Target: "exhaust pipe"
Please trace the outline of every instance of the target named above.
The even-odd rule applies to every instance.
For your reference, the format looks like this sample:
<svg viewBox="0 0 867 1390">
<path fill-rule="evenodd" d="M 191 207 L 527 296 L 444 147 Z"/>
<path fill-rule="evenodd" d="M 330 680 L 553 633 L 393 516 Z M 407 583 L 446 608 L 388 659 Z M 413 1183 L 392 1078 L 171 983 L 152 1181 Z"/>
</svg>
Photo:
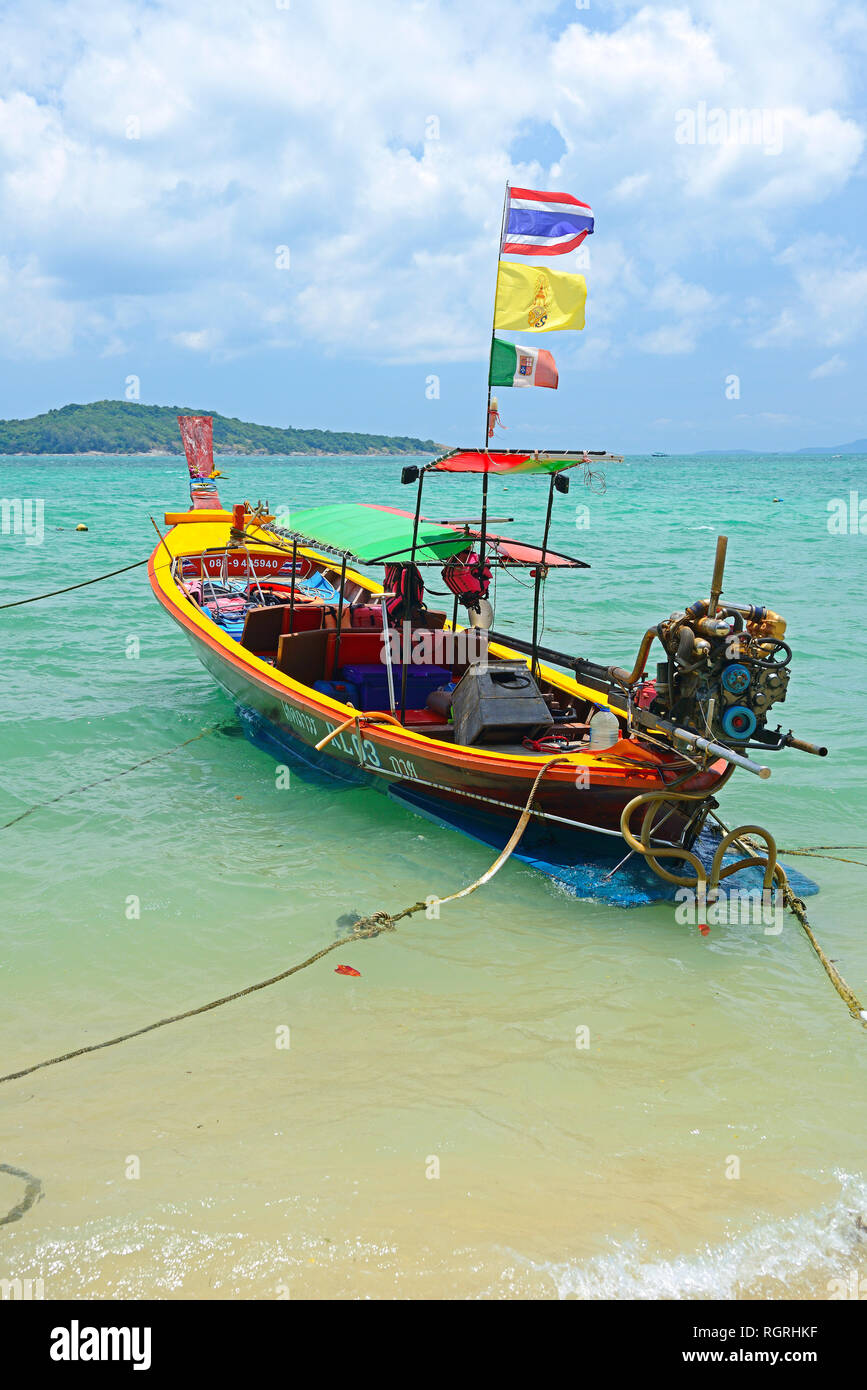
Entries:
<svg viewBox="0 0 867 1390">
<path fill-rule="evenodd" d="M 828 748 L 824 746 L 819 746 L 796 738 L 790 731 L 783 741 L 784 745 L 821 757 L 826 757 L 828 754 Z"/>
<path fill-rule="evenodd" d="M 764 780 L 768 779 L 771 775 L 771 768 L 756 763 L 742 754 L 722 745 L 706 739 L 690 731 L 677 727 L 674 731 L 675 738 L 683 741 L 690 746 L 712 753 L 716 757 L 721 758 L 734 765 L 743 768 Z"/>
<path fill-rule="evenodd" d="M 613 666 L 607 668 L 608 674 L 611 679 L 619 684 L 629 687 L 634 685 L 645 669 L 649 650 L 654 638 L 658 636 L 658 628 L 654 627 L 647 630 L 641 642 L 633 671 L 629 672 L 624 668 Z"/>
<path fill-rule="evenodd" d="M 727 546 L 727 536 L 719 536 L 717 542 L 715 561 L 711 587 L 710 601 L 708 609 L 708 617 L 712 619 L 716 616 L 717 604 L 723 589 L 723 579 Z"/>
</svg>

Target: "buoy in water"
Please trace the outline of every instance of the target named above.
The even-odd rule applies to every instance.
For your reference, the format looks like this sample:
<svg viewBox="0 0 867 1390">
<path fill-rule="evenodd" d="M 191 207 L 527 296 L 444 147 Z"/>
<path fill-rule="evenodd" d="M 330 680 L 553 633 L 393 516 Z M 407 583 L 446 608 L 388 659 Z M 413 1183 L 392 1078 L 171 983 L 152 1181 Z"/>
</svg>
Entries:
<svg viewBox="0 0 867 1390">
<path fill-rule="evenodd" d="M 80 523 L 74 528 L 78 532 L 84 532 L 88 530 L 88 528 L 84 523 Z"/>
</svg>

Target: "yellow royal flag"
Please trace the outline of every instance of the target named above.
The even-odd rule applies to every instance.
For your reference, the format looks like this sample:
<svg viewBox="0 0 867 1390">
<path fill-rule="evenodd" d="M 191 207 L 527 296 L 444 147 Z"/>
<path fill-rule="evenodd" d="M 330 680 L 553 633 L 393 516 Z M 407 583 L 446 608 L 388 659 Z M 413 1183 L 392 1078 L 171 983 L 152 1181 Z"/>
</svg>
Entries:
<svg viewBox="0 0 867 1390">
<path fill-rule="evenodd" d="M 521 331 L 551 331 L 569 329 L 582 330 L 585 323 L 586 282 L 584 276 L 551 271 L 545 267 L 528 266 L 501 260 L 498 272 L 494 328 Z"/>
</svg>

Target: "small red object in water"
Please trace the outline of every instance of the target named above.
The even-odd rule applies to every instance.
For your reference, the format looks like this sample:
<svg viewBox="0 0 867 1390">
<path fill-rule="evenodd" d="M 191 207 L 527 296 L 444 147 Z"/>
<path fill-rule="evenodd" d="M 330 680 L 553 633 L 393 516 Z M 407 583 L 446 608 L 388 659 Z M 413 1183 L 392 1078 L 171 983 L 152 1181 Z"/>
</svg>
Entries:
<svg viewBox="0 0 867 1390">
<path fill-rule="evenodd" d="M 335 973 L 339 973 L 345 975 L 358 977 L 362 973 L 350 966 L 344 965 L 338 965 L 335 970 Z"/>
<path fill-rule="evenodd" d="M 702 935 L 705 936 L 709 935 L 710 930 L 708 925 L 704 924 L 699 924 L 699 930 Z"/>
</svg>

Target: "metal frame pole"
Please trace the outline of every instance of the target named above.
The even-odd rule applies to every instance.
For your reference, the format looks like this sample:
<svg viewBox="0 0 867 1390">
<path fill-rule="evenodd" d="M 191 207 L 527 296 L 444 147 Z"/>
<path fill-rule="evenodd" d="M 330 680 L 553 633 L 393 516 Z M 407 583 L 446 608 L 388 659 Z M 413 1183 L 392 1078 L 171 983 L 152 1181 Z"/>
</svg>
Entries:
<svg viewBox="0 0 867 1390">
<path fill-rule="evenodd" d="M 292 634 L 294 630 L 295 596 L 295 583 L 297 563 L 297 539 L 293 540 L 292 557 L 292 568 L 290 598 L 289 627 L 289 633 Z"/>
<path fill-rule="evenodd" d="M 400 718 L 401 724 L 405 724 L 407 677 L 406 629 L 411 610 L 410 595 L 410 576 L 407 575 L 407 591 L 405 595 L 404 604 L 403 620 L 401 628 L 401 697 Z M 410 565 L 414 567 L 415 561 L 422 495 L 425 470 L 421 469 L 419 473 L 416 505 L 414 518 Z"/>
<path fill-rule="evenodd" d="M 342 558 L 337 623 L 334 666 L 331 678 L 335 675 L 339 666 L 339 659 L 344 601 L 344 595 L 347 561 L 345 553 Z"/>
<path fill-rule="evenodd" d="M 531 674 L 537 679 L 539 678 L 538 659 L 538 627 L 541 586 L 544 579 L 545 562 L 552 512 L 556 473 L 552 472 L 550 479 L 545 524 L 543 537 L 541 561 L 537 567 L 534 591 L 533 626 L 531 669 Z"/>
<path fill-rule="evenodd" d="M 390 632 L 387 609 L 387 600 L 384 591 L 380 597 L 382 621 L 383 658 L 386 665 L 387 682 L 389 698 L 389 707 L 392 715 L 396 714 L 396 702 L 389 639 Z"/>
</svg>

